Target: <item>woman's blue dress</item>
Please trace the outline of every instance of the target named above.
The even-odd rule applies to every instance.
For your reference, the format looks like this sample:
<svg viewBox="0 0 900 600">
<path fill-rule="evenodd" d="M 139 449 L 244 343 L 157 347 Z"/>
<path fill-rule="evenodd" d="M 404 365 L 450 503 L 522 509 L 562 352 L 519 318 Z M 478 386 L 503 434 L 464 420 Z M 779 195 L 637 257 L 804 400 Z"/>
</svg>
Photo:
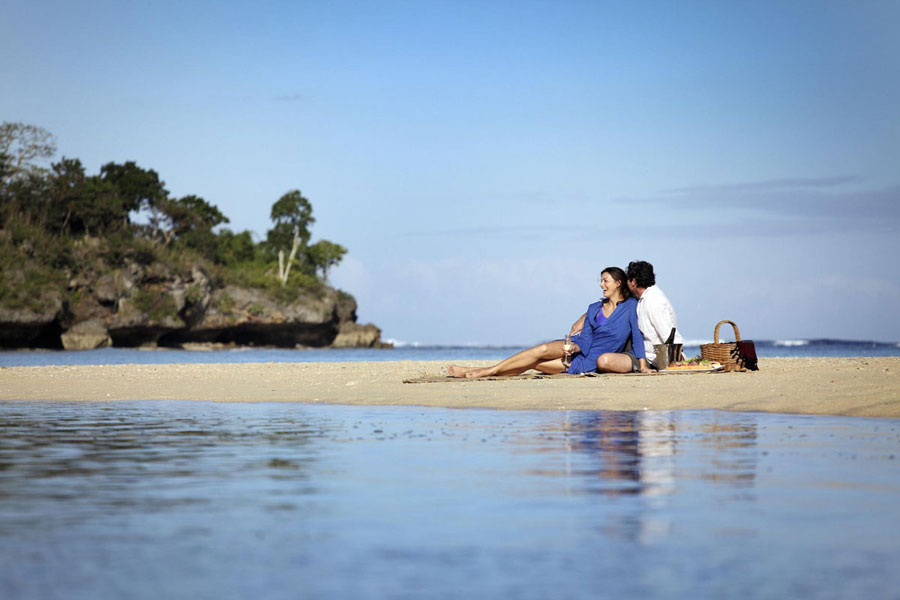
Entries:
<svg viewBox="0 0 900 600">
<path fill-rule="evenodd" d="M 573 357 L 568 373 L 579 373 L 596 371 L 596 362 L 600 355 L 610 352 L 622 352 L 630 337 L 632 341 L 633 351 L 637 358 L 645 358 L 643 337 L 638 327 L 636 310 L 637 301 L 633 296 L 617 305 L 612 314 L 603 321 L 601 310 L 606 299 L 591 304 L 587 310 L 584 326 L 580 335 L 572 337 L 572 341 L 582 350 Z M 598 313 L 602 322 L 598 322 Z"/>
</svg>

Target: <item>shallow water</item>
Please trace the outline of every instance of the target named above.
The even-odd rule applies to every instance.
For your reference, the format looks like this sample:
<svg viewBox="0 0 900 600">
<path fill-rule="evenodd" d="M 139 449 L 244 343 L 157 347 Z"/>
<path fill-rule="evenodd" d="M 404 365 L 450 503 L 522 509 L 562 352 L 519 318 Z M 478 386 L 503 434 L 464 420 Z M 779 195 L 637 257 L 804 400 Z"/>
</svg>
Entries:
<svg viewBox="0 0 900 600">
<path fill-rule="evenodd" d="M 723 597 L 746 598 L 807 597 L 825 598 L 896 597 L 900 588 L 900 420 L 699 411 L 665 412 L 541 412 L 187 402 L 52 403 L 8 402 L 0 406 L 0 598 L 450 598 Z"/>
</svg>

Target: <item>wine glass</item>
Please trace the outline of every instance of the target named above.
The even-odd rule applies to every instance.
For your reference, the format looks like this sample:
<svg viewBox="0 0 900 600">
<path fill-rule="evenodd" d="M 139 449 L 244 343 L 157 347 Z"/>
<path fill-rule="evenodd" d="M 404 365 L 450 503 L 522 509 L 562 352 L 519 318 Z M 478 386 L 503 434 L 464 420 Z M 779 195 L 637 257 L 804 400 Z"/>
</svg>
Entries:
<svg viewBox="0 0 900 600">
<path fill-rule="evenodd" d="M 565 367 L 568 367 L 570 363 L 569 361 L 569 357 L 573 346 L 571 342 L 571 338 L 570 334 L 566 334 L 564 339 L 563 348 L 564 354 L 562 362 Z"/>
</svg>

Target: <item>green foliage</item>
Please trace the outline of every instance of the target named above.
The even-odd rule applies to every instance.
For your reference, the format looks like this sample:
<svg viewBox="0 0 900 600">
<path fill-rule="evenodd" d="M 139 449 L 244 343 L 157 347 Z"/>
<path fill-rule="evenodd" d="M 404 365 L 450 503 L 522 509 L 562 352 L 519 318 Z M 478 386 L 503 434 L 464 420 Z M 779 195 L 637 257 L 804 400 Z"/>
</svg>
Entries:
<svg viewBox="0 0 900 600">
<path fill-rule="evenodd" d="M 240 233 L 235 233 L 226 228 L 221 230 L 217 235 L 217 248 L 215 258 L 215 262 L 228 266 L 234 266 L 253 261 L 257 258 L 258 253 L 257 248 L 252 239 L 252 234 L 248 231 L 244 231 Z"/>
<path fill-rule="evenodd" d="M 310 238 L 309 228 L 315 221 L 312 212 L 312 206 L 299 190 L 291 190 L 282 196 L 272 207 L 270 217 L 274 225 L 267 233 L 267 244 L 273 254 L 277 256 L 278 251 L 282 250 L 287 254 L 291 249 L 295 235 L 299 238 L 300 247 L 304 249 Z"/>
<path fill-rule="evenodd" d="M 48 308 L 48 302 L 64 288 L 67 281 L 64 269 L 59 266 L 68 264 L 71 259 L 71 242 L 48 235 L 41 227 L 16 221 L 0 232 L 0 297 L 0 306 L 16 309 L 30 309 L 39 312 Z"/>
<path fill-rule="evenodd" d="M 147 315 L 153 321 L 159 321 L 169 317 L 177 318 L 177 308 L 174 300 L 172 296 L 164 291 L 152 289 L 140 289 L 131 299 L 137 308 Z"/>
<path fill-rule="evenodd" d="M 11 155 L 4 151 L 0 150 L 0 182 L 3 182 L 12 177 L 13 172 L 12 159 Z"/>
<path fill-rule="evenodd" d="M 195 285 L 187 289 L 185 296 L 185 300 L 188 305 L 197 305 L 202 301 L 204 296 L 204 292 L 202 288 Z"/>
<path fill-rule="evenodd" d="M 3 122 L 0 126 L 0 188 L 20 177 L 40 176 L 45 170 L 39 165 L 39 161 L 51 157 L 56 151 L 55 139 L 48 131 L 38 126 L 21 123 Z"/>
<path fill-rule="evenodd" d="M 63 158 L 60 162 L 53 164 L 50 180 L 49 201 L 47 218 L 50 227 L 64 234 L 101 234 L 107 231 L 124 228 L 128 223 L 128 210 L 115 185 L 97 176 L 86 176 L 80 160 Z"/>
<path fill-rule="evenodd" d="M 283 302 L 294 302 L 305 293 L 309 291 L 315 291 L 321 288 L 322 282 L 313 275 L 299 271 L 292 271 L 286 285 L 282 287 L 274 273 L 274 267 L 269 263 L 262 261 L 254 261 L 239 264 L 227 270 L 225 283 L 241 287 L 263 289 L 271 296 Z"/>
<path fill-rule="evenodd" d="M 134 258 L 135 250 L 133 239 L 129 232 L 118 231 L 107 235 L 105 239 L 98 245 L 99 254 L 107 265 L 116 268 L 124 266 L 127 259 Z M 152 264 L 152 262 L 143 264 Z"/>
<path fill-rule="evenodd" d="M 311 202 L 297 190 L 288 191 L 271 206 L 272 226 L 263 242 L 255 242 L 250 231 L 215 230 L 229 219 L 213 204 L 194 194 L 172 199 L 158 173 L 131 162 L 104 164 L 97 175 L 88 174 L 79 159 L 63 157 L 46 167 L 56 148 L 50 133 L 38 127 L 19 123 L 4 123 L 0 125 L 0 306 L 36 306 L 68 289 L 70 280 L 90 281 L 134 263 L 149 271 L 176 272 L 189 280 L 192 270 L 200 264 L 215 289 L 230 285 L 263 289 L 279 300 L 291 302 L 320 289 L 334 265 L 347 253 L 345 248 L 324 239 L 311 244 L 311 227 L 315 222 Z M 131 298 L 156 319 L 175 315 L 174 301 L 166 294 L 144 291 Z M 278 250 L 282 250 L 287 260 L 296 240 L 297 247 L 283 286 L 278 276 Z M 199 288 L 188 291 L 188 303 L 201 302 L 205 292 Z M 149 224 L 136 224 L 131 219 L 138 212 L 149 219 Z"/>
<path fill-rule="evenodd" d="M 327 281 L 328 271 L 333 267 L 340 263 L 347 251 L 344 247 L 326 240 L 321 240 L 306 249 L 309 264 L 316 270 L 321 270 L 323 281 Z"/>
<path fill-rule="evenodd" d="M 21 265 L 32 262 L 51 270 L 70 267 L 76 264 L 72 255 L 73 245 L 70 239 L 55 236 L 40 227 L 26 221 L 14 220 L 9 222 L 4 230 L 6 234 L 6 248 L 1 249 L 5 263 L 11 262 L 16 265 Z"/>
<path fill-rule="evenodd" d="M 132 256 L 135 262 L 141 265 L 147 266 L 152 264 L 157 261 L 158 258 L 156 248 L 144 240 L 138 239 L 134 239 Z"/>
<path fill-rule="evenodd" d="M 230 313 L 233 309 L 235 305 L 235 301 L 230 295 L 223 293 L 217 297 L 215 302 L 214 302 L 216 309 L 225 314 Z"/>
<path fill-rule="evenodd" d="M 229 221 L 215 206 L 208 203 L 204 199 L 194 195 L 190 195 L 179 199 L 168 199 L 160 203 L 159 207 L 169 225 L 168 240 L 175 239 L 183 245 L 196 250 L 209 259 L 215 260 L 219 248 L 219 244 L 216 236 L 211 230 L 216 226 Z"/>
<path fill-rule="evenodd" d="M 46 177 L 42 177 L 30 173 L 11 180 L 0 189 L 0 227 L 5 227 L 9 221 L 24 221 L 40 223 L 45 222 L 48 209 L 49 200 L 48 181 Z"/>
<path fill-rule="evenodd" d="M 20 270 L 0 273 L 0 305 L 9 309 L 25 309 L 37 312 L 41 312 L 52 307 L 52 301 L 59 289 L 59 282 L 55 280 L 52 273 L 45 269 L 27 267 Z"/>
<path fill-rule="evenodd" d="M 317 290 L 321 288 L 324 283 L 312 274 L 302 271 L 291 272 L 288 282 L 288 288 L 292 287 L 297 290 Z M 284 285 L 277 288 L 284 290 Z"/>
<path fill-rule="evenodd" d="M 291 273 L 288 284 L 284 286 L 270 283 L 265 286 L 266 291 L 274 298 L 282 302 L 289 303 L 295 302 L 308 293 L 318 291 L 322 286 L 322 282 L 314 277 L 304 273 Z"/>
<path fill-rule="evenodd" d="M 101 180 L 114 185 L 121 200 L 122 209 L 127 213 L 144 209 L 152 209 L 167 197 L 167 192 L 157 173 L 153 170 L 146 170 L 139 167 L 132 160 L 123 164 L 107 163 L 101 167 Z"/>
</svg>

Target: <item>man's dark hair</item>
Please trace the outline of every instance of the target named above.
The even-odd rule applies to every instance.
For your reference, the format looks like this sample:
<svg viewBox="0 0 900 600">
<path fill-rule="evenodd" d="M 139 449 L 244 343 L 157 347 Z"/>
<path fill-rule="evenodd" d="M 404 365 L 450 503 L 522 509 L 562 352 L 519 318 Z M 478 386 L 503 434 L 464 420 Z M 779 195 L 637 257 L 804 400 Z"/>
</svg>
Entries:
<svg viewBox="0 0 900 600">
<path fill-rule="evenodd" d="M 648 288 L 655 285 L 655 277 L 652 265 L 645 261 L 634 261 L 629 263 L 627 270 L 627 278 L 635 280 L 635 283 L 638 288 Z"/>
</svg>

